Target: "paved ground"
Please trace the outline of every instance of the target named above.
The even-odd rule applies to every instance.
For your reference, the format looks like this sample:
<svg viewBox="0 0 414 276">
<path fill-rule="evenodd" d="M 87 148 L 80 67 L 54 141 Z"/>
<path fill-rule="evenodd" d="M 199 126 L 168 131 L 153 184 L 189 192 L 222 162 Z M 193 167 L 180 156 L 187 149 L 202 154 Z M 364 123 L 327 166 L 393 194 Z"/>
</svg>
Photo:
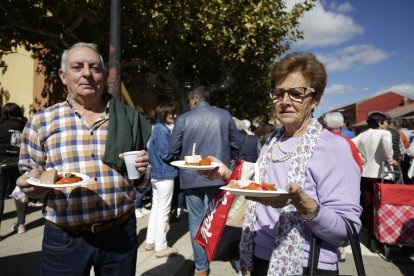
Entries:
<svg viewBox="0 0 414 276">
<path fill-rule="evenodd" d="M 5 206 L 4 219 L 2 223 L 0 234 L 3 238 L 0 242 L 0 276 L 35 276 L 40 275 L 38 271 L 44 222 L 39 209 L 32 209 L 27 218 L 27 232 L 23 234 L 17 234 L 10 231 L 13 223 L 16 219 L 16 214 L 13 200 L 7 198 Z M 160 259 L 156 258 L 154 252 L 146 252 L 143 248 L 146 232 L 148 215 L 137 222 L 137 229 L 139 244 L 138 259 L 137 264 L 136 275 L 155 276 L 159 276 L 163 275 L 168 276 L 175 275 L 182 276 L 193 275 L 194 265 L 186 215 L 177 221 L 172 222 L 168 236 L 169 245 L 178 248 L 180 255 L 173 257 Z M 372 253 L 362 243 L 362 247 L 365 267 L 368 276 L 375 276 L 414 275 L 414 263 L 413 258 L 408 258 L 399 247 L 393 247 L 391 251 L 391 262 L 385 261 L 381 255 Z M 227 276 L 236 275 L 229 263 L 219 262 L 213 262 L 211 265 L 211 276 Z M 350 248 L 346 248 L 347 256 L 346 262 L 340 263 L 340 273 L 346 275 L 356 275 Z M 361 235 L 361 242 L 365 238 Z"/>
</svg>

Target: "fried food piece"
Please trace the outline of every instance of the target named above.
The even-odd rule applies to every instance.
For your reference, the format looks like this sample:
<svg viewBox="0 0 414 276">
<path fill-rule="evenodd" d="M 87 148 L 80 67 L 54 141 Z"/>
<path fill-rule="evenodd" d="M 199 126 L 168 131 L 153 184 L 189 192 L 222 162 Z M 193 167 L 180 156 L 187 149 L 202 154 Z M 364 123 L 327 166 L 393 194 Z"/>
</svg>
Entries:
<svg viewBox="0 0 414 276">
<path fill-rule="evenodd" d="M 54 184 L 58 178 L 58 174 L 57 170 L 51 169 L 53 170 L 49 170 L 42 172 L 42 173 L 40 177 L 40 182 L 46 184 Z"/>
</svg>

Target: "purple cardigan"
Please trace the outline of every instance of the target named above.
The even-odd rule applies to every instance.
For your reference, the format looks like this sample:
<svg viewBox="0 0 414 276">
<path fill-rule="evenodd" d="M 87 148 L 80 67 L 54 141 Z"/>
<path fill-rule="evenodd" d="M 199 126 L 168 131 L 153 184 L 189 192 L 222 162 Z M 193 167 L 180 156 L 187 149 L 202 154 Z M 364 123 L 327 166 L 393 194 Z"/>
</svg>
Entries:
<svg viewBox="0 0 414 276">
<path fill-rule="evenodd" d="M 355 223 L 356 229 L 360 229 L 360 217 L 362 209 L 359 203 L 360 197 L 360 170 L 353 158 L 349 145 L 345 139 L 324 129 L 318 140 L 306 171 L 305 190 L 309 195 L 320 203 L 321 208 L 317 217 L 311 221 L 306 221 L 304 229 L 305 237 L 304 255 L 303 266 L 308 267 L 309 245 L 312 238 L 312 232 L 322 239 L 318 268 L 328 270 L 337 270 L 339 253 L 337 248 L 346 245 L 347 239 L 346 228 L 341 216 L 348 218 Z M 262 259 L 269 260 L 271 255 L 275 235 L 278 224 L 278 215 L 274 208 L 258 204 L 257 210 L 257 220 L 255 224 L 256 234 L 254 240 L 254 255 Z M 290 159 L 284 162 L 271 162 L 264 181 L 271 183 L 276 183 L 279 188 L 283 188 L 287 182 L 288 171 L 290 163 Z M 292 137 L 282 142 L 283 149 L 288 150 L 293 148 L 299 141 L 300 137 Z M 268 147 L 267 143 L 263 148 L 261 154 L 265 152 Z M 279 149 L 276 154 L 281 155 Z"/>
</svg>

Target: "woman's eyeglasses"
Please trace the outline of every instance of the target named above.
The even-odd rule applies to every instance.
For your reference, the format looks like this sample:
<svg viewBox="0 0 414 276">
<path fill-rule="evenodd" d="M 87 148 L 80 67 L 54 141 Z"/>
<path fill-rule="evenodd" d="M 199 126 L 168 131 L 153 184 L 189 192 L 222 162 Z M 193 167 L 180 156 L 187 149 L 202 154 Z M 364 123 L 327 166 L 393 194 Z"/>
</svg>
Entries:
<svg viewBox="0 0 414 276">
<path fill-rule="evenodd" d="M 293 88 L 286 89 L 282 88 L 276 88 L 270 89 L 269 93 L 270 97 L 273 101 L 282 101 L 286 92 L 288 95 L 290 100 L 297 102 L 302 102 L 307 92 L 315 93 L 316 92 L 314 88 L 306 87 L 295 87 Z"/>
</svg>

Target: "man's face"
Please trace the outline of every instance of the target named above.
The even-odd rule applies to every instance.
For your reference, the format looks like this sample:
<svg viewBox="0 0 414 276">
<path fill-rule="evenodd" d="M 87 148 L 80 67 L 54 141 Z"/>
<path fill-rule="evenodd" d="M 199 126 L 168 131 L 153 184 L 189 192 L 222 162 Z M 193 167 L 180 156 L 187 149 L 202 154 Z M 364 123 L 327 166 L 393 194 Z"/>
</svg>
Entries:
<svg viewBox="0 0 414 276">
<path fill-rule="evenodd" d="M 106 79 L 106 75 L 97 52 L 87 47 L 80 46 L 72 49 L 68 52 L 66 62 L 66 67 L 64 71 L 60 68 L 59 73 L 60 77 L 63 83 L 67 87 L 69 94 L 74 97 L 87 97 L 100 96 L 102 95 Z"/>
<path fill-rule="evenodd" d="M 382 129 L 387 129 L 388 127 L 388 121 L 386 120 L 382 121 L 384 122 L 379 122 L 379 128 Z"/>
<path fill-rule="evenodd" d="M 189 105 L 190 109 L 193 109 L 198 103 L 198 98 L 196 97 L 192 97 L 194 98 L 189 98 Z"/>
</svg>

